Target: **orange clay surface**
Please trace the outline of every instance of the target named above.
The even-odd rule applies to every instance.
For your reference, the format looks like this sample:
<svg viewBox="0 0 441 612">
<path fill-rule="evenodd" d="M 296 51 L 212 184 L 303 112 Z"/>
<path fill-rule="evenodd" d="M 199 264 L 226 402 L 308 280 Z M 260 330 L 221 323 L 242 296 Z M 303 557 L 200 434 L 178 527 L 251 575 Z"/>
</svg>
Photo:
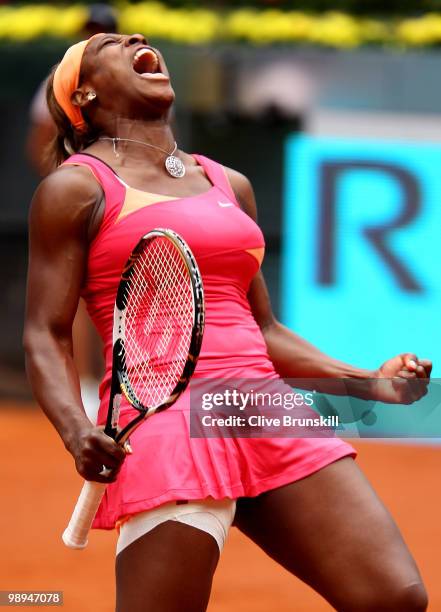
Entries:
<svg viewBox="0 0 441 612">
<path fill-rule="evenodd" d="M 1 425 L 0 429 L 1 528 L 0 590 L 64 590 L 64 612 L 112 612 L 114 596 L 113 572 L 115 533 L 92 532 L 88 549 L 81 552 L 68 550 L 61 542 L 60 535 L 69 517 L 81 485 L 72 461 L 55 432 L 40 411 L 30 406 L 0 403 Z M 441 612 L 440 548 L 441 542 L 441 447 L 432 447 L 362 442 L 356 445 L 359 451 L 359 463 L 395 517 L 420 567 L 431 597 L 430 612 Z M 233 528 L 220 563 L 214 583 L 209 612 L 293 612 L 324 612 L 331 609 L 318 595 L 280 568 L 254 545 Z"/>
</svg>

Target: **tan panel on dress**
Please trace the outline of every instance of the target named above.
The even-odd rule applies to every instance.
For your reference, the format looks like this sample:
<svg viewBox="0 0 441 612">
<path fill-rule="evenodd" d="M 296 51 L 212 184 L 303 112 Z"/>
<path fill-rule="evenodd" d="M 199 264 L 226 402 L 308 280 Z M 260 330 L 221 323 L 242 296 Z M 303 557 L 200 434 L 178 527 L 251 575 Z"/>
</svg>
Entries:
<svg viewBox="0 0 441 612">
<path fill-rule="evenodd" d="M 133 212 L 156 203 L 175 200 L 180 198 L 175 197 L 141 191 L 131 187 L 126 186 L 126 192 L 123 205 L 116 221 L 117 222 Z"/>
<path fill-rule="evenodd" d="M 260 267 L 264 257 L 265 248 L 264 247 L 260 247 L 258 248 L 250 249 L 246 249 L 246 252 L 253 256 L 258 262 Z"/>
</svg>

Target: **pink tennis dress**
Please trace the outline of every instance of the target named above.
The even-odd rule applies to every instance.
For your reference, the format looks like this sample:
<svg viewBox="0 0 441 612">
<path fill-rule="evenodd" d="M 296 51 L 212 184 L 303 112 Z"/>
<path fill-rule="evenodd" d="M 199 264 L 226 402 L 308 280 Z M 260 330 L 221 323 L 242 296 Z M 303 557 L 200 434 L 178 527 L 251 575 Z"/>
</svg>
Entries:
<svg viewBox="0 0 441 612">
<path fill-rule="evenodd" d="M 171 228 L 185 239 L 195 255 L 203 278 L 206 306 L 206 323 L 201 352 L 194 376 L 201 378 L 242 379 L 278 379 L 269 357 L 263 336 L 251 312 L 247 297 L 250 282 L 259 269 L 264 249 L 263 235 L 253 220 L 239 207 L 223 166 L 200 155 L 194 156 L 212 184 L 209 190 L 197 196 L 181 198 L 158 196 L 129 187 L 105 163 L 90 155 L 77 153 L 64 163 L 87 166 L 101 185 L 105 195 L 105 213 L 100 229 L 90 246 L 86 281 L 82 293 L 91 316 L 103 340 L 106 370 L 100 389 L 99 424 L 105 421 L 108 406 L 112 356 L 112 334 L 114 301 L 122 269 L 132 249 L 142 235 L 157 227 Z M 126 458 L 117 481 L 108 487 L 94 523 L 95 528 L 112 529 L 119 519 L 176 500 L 193 500 L 211 497 L 216 499 L 255 496 L 263 492 L 298 480 L 342 457 L 355 454 L 352 447 L 338 438 L 190 438 L 190 390 L 188 389 L 171 408 L 152 417 L 130 436 L 133 454 Z M 133 408 L 123 404 L 123 418 L 132 418 Z"/>
</svg>

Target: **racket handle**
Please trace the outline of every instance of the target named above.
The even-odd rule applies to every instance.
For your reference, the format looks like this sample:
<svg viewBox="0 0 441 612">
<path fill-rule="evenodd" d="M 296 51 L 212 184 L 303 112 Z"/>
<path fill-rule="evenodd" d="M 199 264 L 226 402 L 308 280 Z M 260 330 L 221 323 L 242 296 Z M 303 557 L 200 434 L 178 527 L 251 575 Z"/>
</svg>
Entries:
<svg viewBox="0 0 441 612">
<path fill-rule="evenodd" d="M 104 483 L 85 481 L 69 523 L 62 536 L 62 540 L 66 546 L 76 549 L 82 549 L 86 547 L 88 542 L 88 534 L 95 516 L 105 492 L 107 485 Z"/>
</svg>

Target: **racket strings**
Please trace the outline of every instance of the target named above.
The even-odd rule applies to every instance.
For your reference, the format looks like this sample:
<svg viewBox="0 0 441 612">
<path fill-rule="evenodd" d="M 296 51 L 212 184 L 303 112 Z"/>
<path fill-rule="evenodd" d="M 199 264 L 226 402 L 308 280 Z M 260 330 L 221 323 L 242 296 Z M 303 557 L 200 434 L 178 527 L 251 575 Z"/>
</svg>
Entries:
<svg viewBox="0 0 441 612">
<path fill-rule="evenodd" d="M 193 290 L 186 264 L 173 243 L 167 239 L 160 237 L 152 240 L 145 251 L 138 257 L 134 265 L 128 290 L 124 298 L 126 307 L 125 326 L 125 366 L 131 386 L 140 402 L 147 408 L 160 404 L 171 395 L 187 360 L 193 329 Z"/>
</svg>

